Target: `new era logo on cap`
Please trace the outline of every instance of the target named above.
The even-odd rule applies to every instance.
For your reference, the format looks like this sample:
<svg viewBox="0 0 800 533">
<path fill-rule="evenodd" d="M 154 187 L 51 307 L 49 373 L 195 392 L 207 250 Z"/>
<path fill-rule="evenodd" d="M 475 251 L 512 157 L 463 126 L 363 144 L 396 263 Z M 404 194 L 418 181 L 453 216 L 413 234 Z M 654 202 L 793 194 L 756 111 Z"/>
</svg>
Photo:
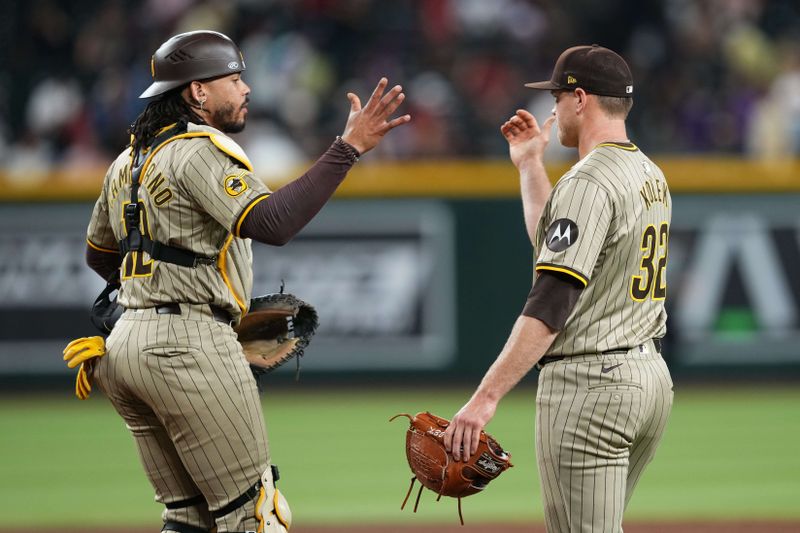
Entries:
<svg viewBox="0 0 800 533">
<path fill-rule="evenodd" d="M 571 75 L 567 77 L 567 83 L 570 84 L 576 84 L 577 82 L 577 80 Z"/>
</svg>

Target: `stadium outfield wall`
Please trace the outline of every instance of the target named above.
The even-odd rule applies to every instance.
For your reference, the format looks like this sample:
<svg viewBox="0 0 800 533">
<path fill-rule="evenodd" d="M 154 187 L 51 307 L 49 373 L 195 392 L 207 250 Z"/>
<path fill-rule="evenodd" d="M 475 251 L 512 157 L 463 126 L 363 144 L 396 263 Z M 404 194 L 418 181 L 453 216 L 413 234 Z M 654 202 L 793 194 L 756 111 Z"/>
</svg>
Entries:
<svg viewBox="0 0 800 533">
<path fill-rule="evenodd" d="M 518 175 L 510 162 L 485 160 L 437 160 L 406 162 L 371 162 L 367 160 L 355 166 L 337 192 L 339 198 L 432 197 L 449 198 L 498 198 L 517 197 L 519 193 Z M 800 192 L 800 159 L 758 161 L 731 157 L 698 157 L 654 158 L 667 176 L 672 193 L 769 193 Z M 0 168 L 0 201 L 62 201 L 91 200 L 95 198 L 105 173 L 105 168 L 54 171 L 50 172 L 17 172 L 12 174 Z M 301 166 L 287 173 L 283 179 L 265 181 L 274 190 L 300 174 L 305 167 Z M 549 175 L 553 181 L 568 170 L 572 162 L 548 165 Z"/>
<path fill-rule="evenodd" d="M 303 361 L 304 372 L 313 376 L 400 376 L 426 370 L 426 375 L 475 380 L 499 351 L 530 287 L 534 255 L 523 227 L 518 179 L 511 164 L 498 162 L 433 162 L 358 164 L 336 197 L 293 242 L 281 248 L 254 246 L 254 293 L 276 292 L 283 281 L 289 291 L 319 306 L 322 327 Z M 673 159 L 660 161 L 671 184 L 674 206 L 668 274 L 670 329 L 664 352 L 677 374 L 702 376 L 800 375 L 800 276 L 800 164 L 793 162 L 766 164 L 733 160 Z M 72 375 L 61 362 L 61 349 L 70 338 L 93 334 L 85 313 L 103 283 L 83 263 L 85 227 L 104 172 L 60 173 L 19 185 L 2 177 L 0 200 L 0 378 Z M 549 174 L 559 176 L 568 166 L 553 167 Z"/>
</svg>

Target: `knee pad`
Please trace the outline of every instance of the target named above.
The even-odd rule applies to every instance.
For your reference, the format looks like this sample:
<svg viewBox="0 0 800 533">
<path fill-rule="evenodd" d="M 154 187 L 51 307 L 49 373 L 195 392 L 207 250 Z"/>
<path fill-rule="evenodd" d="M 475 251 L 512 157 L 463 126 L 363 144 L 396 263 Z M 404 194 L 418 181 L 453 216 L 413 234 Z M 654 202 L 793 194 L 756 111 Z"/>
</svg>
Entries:
<svg viewBox="0 0 800 533">
<path fill-rule="evenodd" d="M 258 533 L 286 533 L 291 527 L 292 515 L 287 501 L 283 495 L 276 487 L 276 482 L 279 478 L 277 466 L 271 465 L 262 473 L 260 491 L 256 506 L 256 517 L 259 522 Z"/>
</svg>

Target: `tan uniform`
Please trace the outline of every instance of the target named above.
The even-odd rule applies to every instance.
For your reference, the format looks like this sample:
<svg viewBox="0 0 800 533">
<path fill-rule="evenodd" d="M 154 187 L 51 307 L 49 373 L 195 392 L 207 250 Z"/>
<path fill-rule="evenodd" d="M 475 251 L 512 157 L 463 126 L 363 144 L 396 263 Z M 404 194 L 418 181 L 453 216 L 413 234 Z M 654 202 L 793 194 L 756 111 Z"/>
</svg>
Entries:
<svg viewBox="0 0 800 533">
<path fill-rule="evenodd" d="M 229 320 L 239 320 L 252 294 L 251 242 L 237 237 L 242 218 L 257 203 L 269 197 L 267 188 L 252 175 L 252 167 L 242 150 L 230 139 L 212 127 L 189 125 L 187 133 L 179 134 L 148 154 L 140 177 L 141 231 L 153 240 L 214 259 L 207 264 L 187 267 L 151 259 L 146 252 L 129 252 L 122 261 L 120 303 L 127 309 L 107 340 L 107 355 L 99 360 L 94 377 L 124 419 L 135 438 L 144 467 L 156 493 L 156 499 L 166 505 L 164 519 L 207 529 L 217 526 L 219 532 L 257 529 L 253 502 L 215 520 L 211 515 L 256 485 L 269 463 L 267 439 L 257 388 Z M 107 251 L 117 250 L 119 240 L 125 237 L 124 205 L 130 202 L 131 178 L 131 157 L 128 149 L 115 160 L 108 171 L 87 232 L 90 246 Z M 181 313 L 161 314 L 157 307 L 177 303 Z M 227 322 L 212 312 L 212 306 L 228 312 Z"/>
<path fill-rule="evenodd" d="M 145 252 L 128 254 L 123 263 L 120 303 L 127 308 L 146 308 L 169 302 L 209 303 L 225 308 L 235 317 L 240 317 L 250 299 L 252 287 L 252 253 L 249 239 L 236 239 L 243 216 L 258 202 L 266 198 L 270 190 L 252 175 L 252 166 L 243 151 L 225 135 L 211 127 L 190 125 L 187 132 L 162 146 L 142 172 L 139 198 L 143 205 L 142 228 L 152 239 L 206 256 L 218 258 L 215 264 L 188 268 L 160 261 L 151 261 Z M 130 202 L 131 159 L 129 150 L 122 153 L 109 169 L 88 230 L 89 244 L 101 249 L 118 250 L 118 241 L 126 235 L 122 209 Z"/>
<path fill-rule="evenodd" d="M 548 532 L 620 532 L 623 511 L 646 464 L 651 460 L 665 428 L 672 401 L 672 381 L 656 346 L 666 330 L 666 269 L 671 200 L 665 178 L 660 169 L 632 144 L 603 143 L 594 149 L 557 182 L 546 205 L 536 233 L 537 272 L 552 271 L 567 274 L 585 286 L 569 318 L 547 352 L 548 363 L 541 367 L 537 397 L 537 456 L 542 484 Z"/>
</svg>

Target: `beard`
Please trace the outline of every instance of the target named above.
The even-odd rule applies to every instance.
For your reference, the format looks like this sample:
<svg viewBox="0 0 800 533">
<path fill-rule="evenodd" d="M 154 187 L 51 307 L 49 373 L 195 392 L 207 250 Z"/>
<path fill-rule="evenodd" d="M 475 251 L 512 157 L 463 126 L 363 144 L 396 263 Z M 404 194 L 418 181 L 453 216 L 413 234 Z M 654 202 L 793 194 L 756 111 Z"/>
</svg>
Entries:
<svg viewBox="0 0 800 533">
<path fill-rule="evenodd" d="M 213 123 L 217 125 L 219 130 L 225 133 L 240 133 L 245 127 L 247 118 L 237 119 L 238 112 L 245 106 L 234 107 L 234 104 L 228 103 L 213 112 L 212 117 Z"/>
</svg>

